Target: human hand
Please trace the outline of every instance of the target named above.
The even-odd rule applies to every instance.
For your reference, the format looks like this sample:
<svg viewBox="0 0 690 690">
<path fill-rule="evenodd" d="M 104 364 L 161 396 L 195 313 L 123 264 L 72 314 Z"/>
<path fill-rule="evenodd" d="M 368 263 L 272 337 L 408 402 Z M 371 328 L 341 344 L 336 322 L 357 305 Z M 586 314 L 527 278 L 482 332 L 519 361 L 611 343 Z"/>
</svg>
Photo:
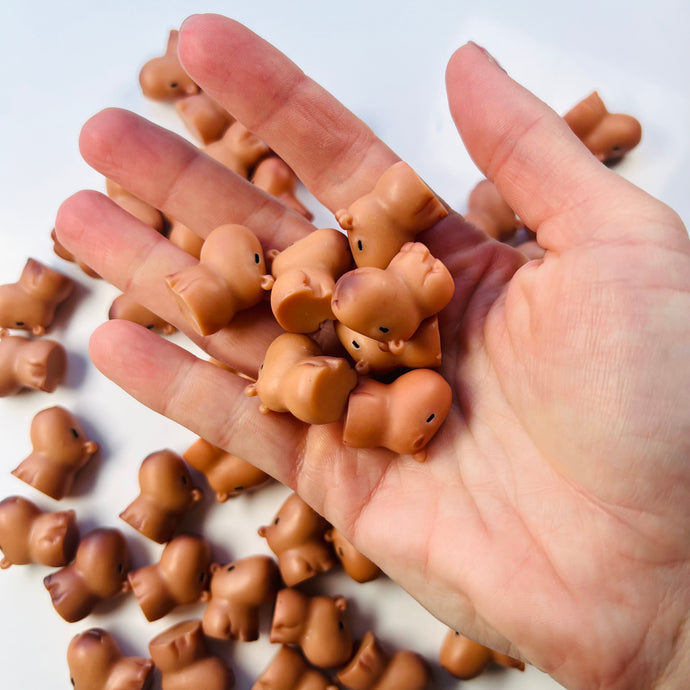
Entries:
<svg viewBox="0 0 690 690">
<path fill-rule="evenodd" d="M 213 443 L 246 458 L 290 486 L 447 625 L 501 651 L 527 659 L 571 688 L 676 687 L 689 662 L 690 488 L 687 361 L 690 247 L 684 226 L 673 212 L 596 162 L 559 117 L 514 82 L 475 46 L 467 45 L 453 55 L 447 73 L 450 108 L 470 153 L 547 250 L 544 260 L 527 263 L 514 249 L 490 240 L 453 213 L 421 238 L 456 278 L 455 297 L 441 315 L 444 361 L 441 371 L 454 388 L 454 404 L 447 421 L 429 446 L 426 464 L 382 450 L 351 450 L 342 445 L 342 423 L 308 427 L 284 414 L 260 415 L 257 402 L 244 396 L 246 381 L 130 323 L 113 321 L 97 329 L 90 344 L 95 365 L 132 395 Z M 287 161 L 314 195 L 333 213 L 363 195 L 397 158 L 370 130 L 274 49 L 234 21 L 202 15 L 188 20 L 180 32 L 180 56 L 190 76 Z M 84 128 L 80 145 L 85 159 L 104 175 L 204 235 L 223 222 L 250 225 L 267 249 L 281 248 L 314 229 L 306 220 L 207 158 L 185 141 L 126 112 L 110 110 L 97 115 Z M 189 335 L 212 356 L 254 377 L 268 343 L 280 331 L 267 310 L 238 315 L 231 326 L 205 339 L 192 334 L 162 279 L 195 260 L 94 192 L 81 192 L 62 205 L 56 227 L 60 241 L 95 271 Z"/>
</svg>

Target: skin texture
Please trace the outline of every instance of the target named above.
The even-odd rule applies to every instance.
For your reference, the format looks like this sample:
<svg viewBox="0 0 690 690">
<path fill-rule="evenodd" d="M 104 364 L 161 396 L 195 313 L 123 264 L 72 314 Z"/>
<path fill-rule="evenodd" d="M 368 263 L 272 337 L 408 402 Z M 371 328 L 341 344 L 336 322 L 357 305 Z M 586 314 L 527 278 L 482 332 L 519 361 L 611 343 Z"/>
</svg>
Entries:
<svg viewBox="0 0 690 690">
<path fill-rule="evenodd" d="M 341 423 L 308 427 L 284 415 L 262 415 L 242 392 L 247 382 L 134 325 L 112 321 L 99 328 L 91 339 L 91 356 L 101 370 L 138 399 L 228 451 L 250 459 L 293 488 L 366 555 L 453 628 L 497 650 L 529 660 L 569 688 L 678 688 L 690 671 L 690 591 L 690 429 L 688 425 L 688 372 L 690 242 L 678 215 L 598 162 L 557 114 L 515 82 L 479 47 L 468 43 L 451 57 L 446 74 L 450 111 L 475 162 L 546 249 L 544 259 L 528 263 L 516 250 L 491 240 L 452 213 L 420 238 L 448 267 L 455 280 L 455 296 L 439 317 L 444 355 L 441 371 L 455 391 L 449 418 L 429 446 L 425 466 L 385 450 L 344 449 Z M 180 28 L 180 59 L 195 81 L 278 153 L 319 200 L 334 212 L 366 193 L 397 157 L 371 130 L 273 48 L 234 21 L 214 16 L 195 16 Z M 220 222 L 251 222 L 267 248 L 282 248 L 312 229 L 305 219 L 198 154 L 183 141 L 127 113 L 109 109 L 87 123 L 80 139 L 86 161 L 165 213 L 207 235 Z M 160 279 L 194 260 L 95 192 L 81 192 L 62 205 L 56 224 L 59 241 L 104 277 L 189 332 Z M 211 356 L 254 376 L 277 326 L 261 312 L 248 328 L 239 323 L 208 338 L 194 338 Z"/>
</svg>

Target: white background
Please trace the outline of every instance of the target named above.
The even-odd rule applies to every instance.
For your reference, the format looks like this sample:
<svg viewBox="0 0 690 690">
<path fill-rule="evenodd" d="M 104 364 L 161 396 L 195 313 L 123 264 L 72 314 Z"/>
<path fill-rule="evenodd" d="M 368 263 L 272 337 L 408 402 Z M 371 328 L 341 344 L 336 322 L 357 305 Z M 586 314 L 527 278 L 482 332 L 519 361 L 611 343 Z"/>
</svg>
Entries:
<svg viewBox="0 0 690 690">
<path fill-rule="evenodd" d="M 64 344 L 70 356 L 67 381 L 53 394 L 26 392 L 0 401 L 3 470 L 0 474 L 0 498 L 20 493 L 47 510 L 75 507 L 82 534 L 99 525 L 121 527 L 131 543 L 136 568 L 158 560 L 159 547 L 149 544 L 116 516 L 137 494 L 136 471 L 147 453 L 166 447 L 182 452 L 196 439 L 192 433 L 146 410 L 102 377 L 88 361 L 87 342 L 92 329 L 105 318 L 116 291 L 53 255 L 49 234 L 60 202 L 81 187 L 103 188 L 102 179 L 81 161 L 76 144 L 80 126 L 91 114 L 108 105 L 124 106 L 183 132 L 170 108 L 144 100 L 136 80 L 142 63 L 163 52 L 168 32 L 193 12 L 214 11 L 233 16 L 274 43 L 368 123 L 448 201 L 462 211 L 469 190 L 481 177 L 462 147 L 448 115 L 444 90 L 444 67 L 453 49 L 471 39 L 487 47 L 506 70 L 562 114 L 596 88 L 612 111 L 632 113 L 643 123 L 643 141 L 616 171 L 676 208 L 686 222 L 690 219 L 689 168 L 690 95 L 688 89 L 690 7 L 685 0 L 657 0 L 645 4 L 596 0 L 564 3 L 543 0 L 470 3 L 457 0 L 406 3 L 399 0 L 331 2 L 284 1 L 212 2 L 119 0 L 115 3 L 3 1 L 0 49 L 0 129 L 4 133 L 0 151 L 0 284 L 14 282 L 30 255 L 78 280 L 78 290 L 48 335 Z M 76 624 L 65 623 L 53 609 L 41 579 L 52 570 L 41 566 L 15 566 L 0 573 L 0 605 L 4 629 L 0 655 L 0 687 L 32 690 L 69 687 L 65 653 L 70 637 L 89 626 L 108 627 L 129 654 L 146 655 L 147 641 L 177 619 L 200 616 L 200 607 L 189 608 L 155 623 L 147 623 L 131 596 Z M 75 495 L 56 504 L 9 474 L 30 451 L 28 432 L 33 414 L 54 404 L 65 405 L 78 416 L 102 451 L 76 482 Z M 388 580 L 358 586 L 341 575 L 323 579 L 323 588 L 350 596 L 356 631 L 371 627 L 389 648 L 407 647 L 423 653 L 435 667 L 435 688 L 465 687 L 442 672 L 435 661 L 445 629 Z M 255 530 L 270 520 L 287 493 L 283 487 L 275 486 L 217 507 L 209 498 L 195 517 L 222 561 L 268 550 Z M 275 652 L 264 636 L 259 642 L 229 647 L 239 690 L 247 689 Z M 467 687 L 544 690 L 561 687 L 531 668 L 526 673 L 496 672 L 477 678 Z M 328 214 L 317 212 L 317 224 L 334 224 Z"/>
</svg>

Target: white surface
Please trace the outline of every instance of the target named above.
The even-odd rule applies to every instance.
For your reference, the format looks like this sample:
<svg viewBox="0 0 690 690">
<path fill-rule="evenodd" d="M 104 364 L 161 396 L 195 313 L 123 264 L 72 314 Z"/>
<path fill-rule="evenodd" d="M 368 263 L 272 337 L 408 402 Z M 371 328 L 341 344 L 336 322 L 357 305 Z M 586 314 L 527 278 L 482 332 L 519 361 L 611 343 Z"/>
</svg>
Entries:
<svg viewBox="0 0 690 690">
<path fill-rule="evenodd" d="M 77 148 L 78 129 L 90 115 L 106 105 L 125 106 L 163 123 L 174 122 L 168 108 L 145 101 L 138 90 L 137 74 L 144 61 L 161 53 L 169 30 L 195 11 L 216 11 L 236 17 L 277 45 L 367 122 L 446 199 L 462 211 L 467 194 L 480 176 L 464 151 L 447 112 L 444 89 L 444 65 L 454 49 L 471 38 L 489 49 L 507 71 L 562 113 L 596 87 L 611 109 L 636 115 L 643 123 L 643 142 L 616 170 L 675 208 L 687 222 L 690 218 L 690 195 L 688 190 L 690 105 L 687 77 L 690 54 L 685 34 L 690 18 L 690 6 L 683 0 L 656 0 L 645 4 L 588 0 L 569 4 L 549 2 L 483 2 L 477 9 L 459 0 L 409 3 L 351 0 L 346 3 L 306 2 L 196 3 L 174 0 L 160 3 L 125 0 L 115 3 L 9 1 L 3 12 L 2 66 L 0 195 L 1 220 L 0 283 L 14 282 L 29 255 L 71 275 L 79 284 L 78 294 L 47 336 L 62 341 L 69 353 L 69 375 L 55 394 L 31 392 L 0 400 L 4 468 L 0 475 L 0 498 L 20 493 L 47 510 L 75 507 L 82 533 L 101 525 L 121 527 L 131 543 L 137 568 L 158 559 L 159 548 L 140 537 L 116 516 L 137 493 L 136 470 L 147 453 L 167 446 L 181 452 L 196 438 L 192 433 L 146 410 L 102 377 L 89 362 L 86 346 L 91 330 L 104 319 L 116 291 L 55 256 L 48 236 L 61 200 L 82 187 L 102 188 L 102 180 L 80 160 Z M 201 615 L 197 606 L 154 623 L 147 623 L 131 596 L 106 611 L 74 624 L 65 623 L 53 610 L 41 579 L 52 570 L 41 566 L 15 566 L 0 573 L 0 605 L 4 626 L 0 658 L 0 686 L 33 690 L 70 687 L 64 653 L 71 636 L 90 626 L 111 629 L 128 653 L 145 655 L 148 640 L 177 619 Z M 76 413 L 101 448 L 98 458 L 79 478 L 75 495 L 56 504 L 9 474 L 29 452 L 28 427 L 36 411 L 60 403 Z M 389 581 L 357 585 L 343 576 L 326 576 L 321 586 L 350 596 L 357 631 L 371 625 L 385 644 L 416 649 L 434 662 L 445 628 Z M 255 529 L 270 520 L 287 492 L 276 486 L 219 506 L 206 502 L 202 528 L 216 546 L 220 561 L 267 550 Z M 229 646 L 239 690 L 247 689 L 275 652 L 264 638 L 256 643 Z M 526 673 L 494 672 L 472 681 L 469 687 L 544 690 L 561 687 L 531 668 Z M 462 687 L 436 666 L 435 688 Z"/>
</svg>

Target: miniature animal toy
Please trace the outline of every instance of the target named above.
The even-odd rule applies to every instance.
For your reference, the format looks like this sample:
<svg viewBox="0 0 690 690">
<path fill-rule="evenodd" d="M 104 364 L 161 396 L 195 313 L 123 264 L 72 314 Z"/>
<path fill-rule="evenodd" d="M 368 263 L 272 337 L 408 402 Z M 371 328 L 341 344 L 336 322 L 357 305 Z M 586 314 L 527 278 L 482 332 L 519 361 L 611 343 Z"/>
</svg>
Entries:
<svg viewBox="0 0 690 690">
<path fill-rule="evenodd" d="M 203 629 L 206 636 L 219 639 L 229 639 L 243 641 L 253 641 L 259 638 L 259 620 L 260 608 L 274 600 L 279 586 L 280 576 L 277 564 L 273 558 L 262 555 L 255 555 L 225 564 L 212 563 L 210 569 L 211 573 L 208 602 L 202 619 Z"/>
<path fill-rule="evenodd" d="M 514 668 L 522 671 L 525 667 L 523 662 L 507 655 L 496 652 L 450 629 L 445 636 L 440 650 L 439 659 L 441 666 L 457 679 L 468 680 L 481 674 L 489 665 L 494 664 L 510 668 Z"/>
<path fill-rule="evenodd" d="M 121 294 L 113 300 L 108 315 L 108 319 L 117 319 L 126 320 L 140 325 L 152 331 L 170 335 L 176 331 L 175 327 L 163 319 L 146 307 L 138 303 L 127 294 Z"/>
<path fill-rule="evenodd" d="M 261 160 L 270 154 L 270 149 L 258 136 L 253 133 L 240 122 L 235 120 L 226 130 L 221 138 L 203 147 L 203 151 L 209 156 L 245 179 L 249 179 L 254 169 Z"/>
<path fill-rule="evenodd" d="M 188 468 L 181 456 L 168 448 L 149 454 L 141 463 L 138 475 L 140 494 L 120 515 L 122 519 L 142 534 L 155 542 L 162 543 L 169 541 L 173 536 L 181 521 L 194 505 L 202 499 L 203 494 L 194 484 Z"/>
<path fill-rule="evenodd" d="M 68 622 L 76 622 L 86 617 L 103 601 L 111 599 L 130 590 L 127 578 L 130 566 L 129 549 L 125 538 L 119 530 L 112 528 L 96 528 L 84 536 L 79 543 L 74 561 L 44 578 L 44 584 L 50 595 L 53 606 L 60 616 Z"/>
<path fill-rule="evenodd" d="M 199 438 L 183 453 L 183 457 L 188 464 L 204 475 L 211 489 L 215 492 L 216 500 L 221 503 L 231 498 L 260 487 L 273 480 L 270 476 L 250 463 L 237 456 L 227 452 L 203 439 Z"/>
<path fill-rule="evenodd" d="M 429 665 L 419 654 L 406 650 L 401 650 L 391 654 L 382 648 L 370 630 L 364 636 L 354 656 L 347 665 L 337 673 L 337 680 L 349 690 L 428 690 L 431 686 L 431 671 Z"/>
<path fill-rule="evenodd" d="M 384 269 L 407 241 L 412 241 L 419 233 L 430 228 L 449 214 L 448 210 L 407 163 L 400 161 L 389 168 L 382 174 L 371 191 L 353 202 L 348 208 L 337 210 L 335 217 L 342 229 L 346 231 L 354 260 L 358 267 L 370 266 Z"/>
<path fill-rule="evenodd" d="M 53 322 L 57 308 L 72 294 L 74 284 L 71 278 L 48 267 L 35 259 L 29 258 L 26 263 L 17 282 L 0 286 L 0 328 L 17 329 L 30 331 L 36 336 L 42 336 Z"/>
<path fill-rule="evenodd" d="M 343 441 L 345 445 L 356 448 L 366 448 L 383 447 L 400 454 L 410 454 L 419 462 L 426 460 L 426 446 L 446 419 L 452 402 L 452 392 L 450 386 L 441 375 L 430 369 L 413 369 L 403 374 L 389 384 L 379 382 L 364 377 L 350 395 L 344 424 Z"/>
<path fill-rule="evenodd" d="M 357 332 L 388 344 L 389 351 L 396 353 L 401 350 L 404 342 L 412 338 L 422 321 L 440 312 L 450 301 L 454 293 L 454 280 L 442 261 L 433 257 L 425 245 L 416 242 L 405 244 L 385 269 L 366 267 L 347 272 L 337 281 L 332 300 L 333 314 L 337 320 Z"/>
<path fill-rule="evenodd" d="M 154 663 L 161 673 L 161 690 L 189 690 L 193 688 L 202 688 L 206 690 L 232 690 L 235 682 L 232 669 L 223 662 L 221 658 L 211 653 L 202 630 L 201 620 L 188 620 L 177 623 L 155 636 L 149 643 L 149 652 Z"/>
<path fill-rule="evenodd" d="M 331 668 L 340 666 L 346 663 L 352 655 L 353 643 L 349 623 L 346 617 L 347 601 L 342 595 L 333 597 L 324 595 L 310 596 L 293 588 L 284 588 L 277 593 L 270 635 L 270 642 L 299 646 L 307 661 L 316 666 L 322 668 Z"/>
<path fill-rule="evenodd" d="M 470 193 L 467 202 L 467 209 L 464 215 L 465 220 L 485 232 L 491 237 L 500 241 L 505 242 L 514 236 L 521 224 L 512 208 L 505 201 L 493 182 L 487 179 L 479 181 Z"/>
<path fill-rule="evenodd" d="M 176 246 L 198 259 L 200 258 L 202 246 L 203 248 L 204 239 L 198 235 L 188 227 L 177 220 L 173 219 L 170 223 L 170 227 L 168 233 L 168 240 Z"/>
<path fill-rule="evenodd" d="M 129 573 L 128 577 L 131 588 L 138 603 L 147 620 L 152 621 L 162 618 L 178 606 L 195 603 L 202 600 L 203 594 L 208 585 L 211 561 L 211 551 L 209 543 L 202 536 L 192 535 L 178 535 L 168 542 L 164 548 L 158 563 L 140 568 Z"/>
<path fill-rule="evenodd" d="M 387 373 L 404 368 L 436 368 L 442 364 L 442 353 L 438 317 L 435 315 L 424 320 L 409 340 L 403 341 L 400 348 L 396 348 L 396 352 L 391 352 L 387 344 L 359 333 L 339 322 L 335 322 L 335 329 L 340 342 L 355 362 L 355 369 L 358 374 L 363 375 L 371 374 L 373 376 Z"/>
<path fill-rule="evenodd" d="M 357 550 L 343 535 L 339 530 L 332 526 L 327 529 L 324 535 L 325 540 L 333 545 L 334 552 L 346 573 L 354 580 L 360 583 L 368 582 L 378 578 L 381 574 L 380 568 L 372 561 Z"/>
<path fill-rule="evenodd" d="M 322 322 L 334 318 L 331 303 L 336 280 L 352 267 L 352 258 L 345 235 L 334 228 L 323 228 L 315 231 L 295 242 L 282 251 L 269 252 L 271 262 L 271 272 L 275 280 L 271 292 L 271 307 L 275 318 L 285 331 L 298 333 L 311 333 L 317 330 Z"/>
<path fill-rule="evenodd" d="M 125 656 L 114 637 L 104 629 L 93 627 L 75 635 L 71 640 L 67 649 L 67 661 L 72 687 L 76 690 L 148 690 L 153 684 L 153 661 L 149 658 Z"/>
<path fill-rule="evenodd" d="M 198 93 L 200 89 L 184 70 L 179 60 L 177 52 L 179 40 L 179 31 L 171 30 L 169 34 L 165 53 L 146 62 L 139 72 L 139 81 L 143 94 L 150 99 L 157 101 L 174 101 Z"/>
<path fill-rule="evenodd" d="M 231 114 L 213 99 L 204 90 L 182 98 L 176 101 L 175 106 L 177 112 L 187 129 L 193 136 L 204 145 L 220 139 L 230 125 L 235 121 Z"/>
<path fill-rule="evenodd" d="M 260 412 L 289 412 L 298 419 L 310 424 L 321 424 L 333 422 L 341 418 L 345 412 L 348 396 L 357 383 L 357 374 L 345 358 L 323 355 L 318 345 L 307 334 L 283 333 L 273 340 L 268 348 L 256 382 L 248 385 L 245 389 L 246 395 L 260 397 Z"/>
<path fill-rule="evenodd" d="M 286 645 L 282 645 L 268 666 L 259 677 L 250 690 L 338 690 L 338 686 L 333 684 L 328 677 L 320 671 L 309 666 L 300 652 Z"/>
<path fill-rule="evenodd" d="M 563 118 L 571 129 L 598 160 L 609 165 L 618 162 L 641 141 L 642 131 L 639 121 L 628 114 L 610 113 L 598 93 L 594 91 L 565 114 Z"/>
<path fill-rule="evenodd" d="M 77 474 L 87 463 L 98 449 L 98 444 L 88 439 L 77 418 L 69 411 L 61 406 L 53 406 L 40 411 L 33 417 L 30 427 L 30 437 L 33 450 L 11 474 L 54 499 L 59 500 L 69 494 L 72 488 Z"/>
<path fill-rule="evenodd" d="M 86 275 L 92 278 L 99 279 L 100 277 L 95 271 L 81 261 L 66 249 L 58 240 L 55 228 L 51 230 L 50 236 L 53 243 L 53 250 L 56 255 L 69 262 L 74 263 L 79 266 Z"/>
<path fill-rule="evenodd" d="M 297 192 L 299 181 L 297 176 L 287 163 L 277 156 L 270 156 L 260 161 L 253 172 L 251 179 L 254 185 L 281 201 L 286 205 L 309 220 L 313 220 L 313 214 L 297 199 Z"/>
<path fill-rule="evenodd" d="M 47 339 L 33 340 L 17 335 L 11 335 L 8 330 L 0 328 L 0 397 L 13 395 L 26 388 L 53 393 L 65 377 L 67 365 L 67 354 L 64 347 L 56 341 Z"/>
<path fill-rule="evenodd" d="M 244 225 L 228 224 L 214 229 L 207 237 L 201 250 L 199 263 L 181 270 L 167 277 L 166 282 L 192 327 L 201 335 L 209 335 L 229 324 L 237 312 L 258 304 L 263 298 L 265 291 L 270 290 L 273 284 L 273 278 L 267 271 L 262 247 L 256 235 Z"/>
<path fill-rule="evenodd" d="M 79 540 L 79 533 L 74 510 L 51 512 L 44 512 L 32 502 L 20 496 L 9 496 L 0 502 L 0 547 L 3 553 L 0 568 L 6 569 L 13 565 L 21 565 L 34 563 L 54 567 L 66 566 L 74 557 Z"/>
<path fill-rule="evenodd" d="M 258 534 L 266 539 L 269 547 L 277 557 L 281 576 L 286 585 L 293 586 L 305 581 L 320 573 L 329 572 L 337 563 L 331 547 L 325 540 L 325 534 L 329 527 L 329 523 L 293 492 L 284 502 L 270 524 L 259 528 Z"/>
<path fill-rule="evenodd" d="M 131 193 L 122 186 L 110 179 L 106 178 L 105 182 L 106 192 L 109 198 L 124 210 L 142 222 L 159 232 L 163 233 L 166 227 L 166 222 L 162 213 L 154 207 Z"/>
</svg>

